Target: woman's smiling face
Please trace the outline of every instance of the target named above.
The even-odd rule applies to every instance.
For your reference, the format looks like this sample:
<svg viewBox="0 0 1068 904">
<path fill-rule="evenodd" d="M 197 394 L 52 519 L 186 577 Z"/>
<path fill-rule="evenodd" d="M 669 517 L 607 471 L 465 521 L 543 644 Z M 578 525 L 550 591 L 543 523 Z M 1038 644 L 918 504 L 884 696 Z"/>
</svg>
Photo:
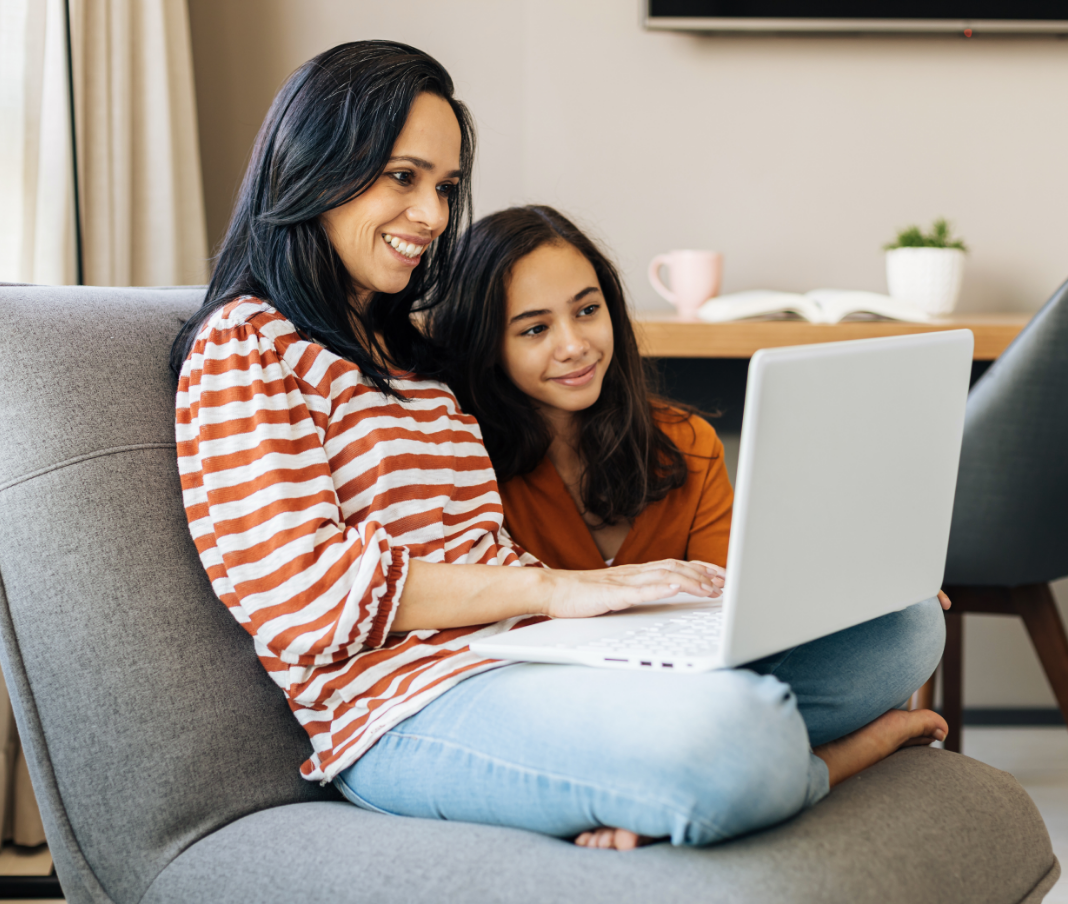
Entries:
<svg viewBox="0 0 1068 904">
<path fill-rule="evenodd" d="M 548 418 L 567 416 L 590 407 L 599 397 L 605 373 L 612 360 L 614 336 L 611 320 L 595 270 L 587 258 L 571 245 L 562 242 L 544 245 L 517 261 L 508 280 L 504 335 L 501 346 L 501 363 L 508 377 Z"/>
<path fill-rule="evenodd" d="M 394 293 L 404 290 L 427 245 L 444 231 L 449 221 L 449 199 L 460 179 L 461 130 L 448 101 L 425 92 L 416 97 L 384 171 L 366 191 L 342 205 L 321 214 L 330 241 L 353 280 L 361 303 L 373 292 Z"/>
</svg>

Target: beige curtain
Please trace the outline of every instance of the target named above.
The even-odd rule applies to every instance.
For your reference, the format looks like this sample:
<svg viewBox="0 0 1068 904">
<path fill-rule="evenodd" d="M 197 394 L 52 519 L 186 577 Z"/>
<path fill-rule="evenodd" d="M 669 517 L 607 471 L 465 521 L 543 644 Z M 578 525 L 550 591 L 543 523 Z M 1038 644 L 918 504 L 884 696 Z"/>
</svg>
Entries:
<svg viewBox="0 0 1068 904">
<path fill-rule="evenodd" d="M 70 0 L 74 95 L 81 208 L 84 282 L 91 285 L 170 285 L 203 283 L 207 274 L 207 253 L 188 12 L 185 0 Z"/>
<path fill-rule="evenodd" d="M 185 0 L 0 0 L 0 281 L 69 284 L 77 281 L 73 152 L 71 138 L 70 87 L 73 83 L 82 248 L 83 283 L 94 285 L 166 285 L 203 283 L 207 274 L 207 251 L 188 14 Z M 67 6 L 69 2 L 71 69 L 67 64 Z"/>
<path fill-rule="evenodd" d="M 0 281 L 69 284 L 76 282 L 73 173 L 64 0 L 0 0 Z"/>
</svg>

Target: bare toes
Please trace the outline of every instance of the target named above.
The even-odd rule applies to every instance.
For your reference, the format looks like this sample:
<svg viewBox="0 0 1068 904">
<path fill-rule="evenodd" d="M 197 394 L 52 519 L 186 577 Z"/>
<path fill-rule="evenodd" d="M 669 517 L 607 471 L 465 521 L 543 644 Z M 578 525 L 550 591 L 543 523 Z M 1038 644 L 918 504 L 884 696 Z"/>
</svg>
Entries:
<svg viewBox="0 0 1068 904">
<path fill-rule="evenodd" d="M 610 846 L 612 833 L 612 829 L 598 828 L 598 829 L 587 831 L 582 833 L 573 840 L 576 845 L 591 848 L 603 848 Z"/>
<path fill-rule="evenodd" d="M 582 833 L 573 840 L 576 845 L 591 848 L 601 849 L 632 850 L 653 840 L 644 836 L 640 836 L 630 830 L 604 827 Z"/>
<path fill-rule="evenodd" d="M 948 732 L 948 725 L 942 716 L 930 710 L 915 710 L 910 712 L 899 711 L 903 717 L 902 732 L 904 736 L 900 742 L 900 746 L 910 746 L 944 740 Z"/>
<path fill-rule="evenodd" d="M 933 736 L 918 736 L 910 739 L 904 742 L 900 747 L 921 746 L 928 746 L 941 739 L 936 738 Z"/>
</svg>

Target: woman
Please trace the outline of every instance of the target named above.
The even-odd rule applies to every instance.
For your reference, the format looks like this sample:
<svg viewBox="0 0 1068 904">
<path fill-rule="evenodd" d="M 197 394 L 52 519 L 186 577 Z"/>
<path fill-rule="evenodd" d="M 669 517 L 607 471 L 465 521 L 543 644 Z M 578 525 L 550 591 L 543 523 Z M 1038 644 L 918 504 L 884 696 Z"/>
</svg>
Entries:
<svg viewBox="0 0 1068 904">
<path fill-rule="evenodd" d="M 898 714 L 812 752 L 795 697 L 779 680 L 749 672 L 713 673 L 670 688 L 649 676 L 488 661 L 469 652 L 471 638 L 510 629 L 526 616 L 588 617 L 682 591 L 714 596 L 723 583 L 718 568 L 676 560 L 578 572 L 545 569 L 508 540 L 493 473 L 473 418 L 461 412 L 447 387 L 427 377 L 439 370 L 433 349 L 411 321 L 447 279 L 453 239 L 468 210 L 473 140 L 469 119 L 441 65 L 416 49 L 388 42 L 360 42 L 333 48 L 299 69 L 282 88 L 261 129 L 203 308 L 175 341 L 177 451 L 191 533 L 217 594 L 252 636 L 257 653 L 311 738 L 312 754 L 301 770 L 308 780 L 333 781 L 348 800 L 369 810 L 519 826 L 567 837 L 594 830 L 598 843 L 632 847 L 642 835 L 700 845 L 785 818 L 825 794 L 829 786 L 909 741 L 945 729 L 937 715 Z M 865 726 L 870 706 L 849 708 L 850 725 Z"/>
</svg>

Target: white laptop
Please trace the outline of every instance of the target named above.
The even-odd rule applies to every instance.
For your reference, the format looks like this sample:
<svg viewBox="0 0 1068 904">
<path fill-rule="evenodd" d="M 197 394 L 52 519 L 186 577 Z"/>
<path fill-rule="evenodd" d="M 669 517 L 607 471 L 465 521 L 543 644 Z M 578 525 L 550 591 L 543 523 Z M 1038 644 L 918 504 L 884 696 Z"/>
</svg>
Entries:
<svg viewBox="0 0 1068 904">
<path fill-rule="evenodd" d="M 715 603 L 688 595 L 593 618 L 551 620 L 474 641 L 472 651 L 497 659 L 690 672 L 741 665 L 934 597 L 943 578 L 974 344 L 970 330 L 956 331 L 761 350 L 752 357 L 748 373 L 725 591 Z"/>
</svg>

